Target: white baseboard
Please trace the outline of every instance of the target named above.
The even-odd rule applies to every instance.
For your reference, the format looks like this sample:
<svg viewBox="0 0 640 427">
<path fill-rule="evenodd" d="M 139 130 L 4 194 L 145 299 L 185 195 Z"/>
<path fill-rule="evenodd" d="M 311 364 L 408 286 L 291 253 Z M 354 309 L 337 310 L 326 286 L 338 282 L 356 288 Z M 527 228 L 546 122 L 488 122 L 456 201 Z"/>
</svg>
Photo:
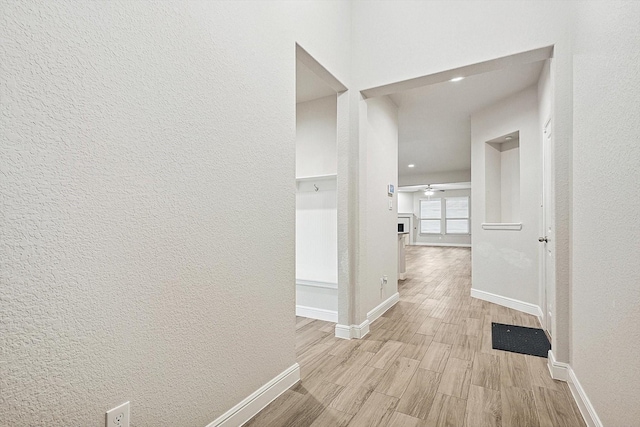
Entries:
<svg viewBox="0 0 640 427">
<path fill-rule="evenodd" d="M 367 313 L 367 320 L 372 323 L 381 316 L 388 310 L 396 304 L 399 300 L 399 293 L 397 292 Z"/>
<path fill-rule="evenodd" d="M 568 364 L 561 362 L 556 361 L 555 357 L 551 349 L 548 353 L 548 368 L 552 378 L 556 380 L 564 381 L 568 381 L 570 368 Z"/>
<path fill-rule="evenodd" d="M 298 316 L 310 318 L 336 323 L 338 322 L 338 315 L 337 311 L 305 306 L 296 305 L 296 316 Z"/>
<path fill-rule="evenodd" d="M 352 331 L 352 337 L 358 339 L 362 338 L 368 334 L 370 330 L 369 326 L 370 324 L 368 319 L 367 319 L 359 325 L 352 325 L 351 329 Z"/>
<path fill-rule="evenodd" d="M 369 333 L 371 324 L 399 301 L 399 293 L 397 292 L 367 313 L 367 319 L 359 325 L 345 325 L 337 324 L 335 328 L 335 335 L 337 338 L 350 339 L 355 338 L 357 339 L 362 338 Z"/>
<path fill-rule="evenodd" d="M 588 427 L 604 427 L 598 416 L 585 391 L 582 387 L 573 370 L 569 366 L 569 378 L 568 385 L 573 396 Z"/>
<path fill-rule="evenodd" d="M 398 279 L 401 280 L 405 280 L 406 274 L 407 273 L 398 273 Z"/>
<path fill-rule="evenodd" d="M 350 326 L 346 325 L 336 324 L 335 329 L 335 337 L 338 338 L 346 339 L 350 339 L 352 338 L 351 334 L 351 330 Z"/>
<path fill-rule="evenodd" d="M 463 247 L 470 248 L 472 244 L 465 244 L 445 243 L 434 243 L 418 242 L 414 242 L 409 245 L 422 246 L 426 246 L 447 247 Z"/>
<path fill-rule="evenodd" d="M 585 422 L 588 427 L 604 427 L 589 399 L 570 365 L 566 363 L 556 361 L 555 357 L 551 349 L 548 354 L 548 365 L 552 378 L 567 382 L 570 390 L 575 401 Z"/>
<path fill-rule="evenodd" d="M 483 291 L 471 288 L 471 297 L 494 303 L 503 306 L 529 314 L 536 316 L 541 326 L 542 324 L 542 312 L 539 306 L 533 304 L 518 300 Z"/>
<path fill-rule="evenodd" d="M 369 333 L 369 322 L 370 321 L 366 320 L 359 325 L 345 325 L 337 324 L 335 328 L 335 335 L 337 338 L 348 339 L 356 338 L 357 339 L 363 338 L 365 335 Z"/>
<path fill-rule="evenodd" d="M 300 378 L 300 366 L 296 363 L 278 375 L 211 423 L 206 427 L 235 427 L 243 425 L 275 399 L 287 390 L 299 382 Z"/>
</svg>

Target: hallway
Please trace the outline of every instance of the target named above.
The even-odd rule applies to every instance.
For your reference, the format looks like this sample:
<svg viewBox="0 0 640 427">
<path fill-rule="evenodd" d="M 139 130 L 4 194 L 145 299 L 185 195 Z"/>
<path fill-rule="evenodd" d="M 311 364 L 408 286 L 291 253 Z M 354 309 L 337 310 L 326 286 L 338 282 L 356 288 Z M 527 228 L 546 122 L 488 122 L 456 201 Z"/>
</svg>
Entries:
<svg viewBox="0 0 640 427">
<path fill-rule="evenodd" d="M 400 302 L 372 324 L 371 331 L 363 340 L 343 340 L 334 338 L 334 324 L 297 317 L 297 353 L 303 381 L 279 397 L 246 425 L 254 427 L 263 426 L 404 426 L 584 426 L 583 421 L 565 383 L 551 380 L 545 359 L 491 349 L 491 321 L 536 327 L 538 321 L 532 316 L 470 297 L 470 249 L 409 246 L 407 250 L 407 279 L 399 284 Z"/>
</svg>

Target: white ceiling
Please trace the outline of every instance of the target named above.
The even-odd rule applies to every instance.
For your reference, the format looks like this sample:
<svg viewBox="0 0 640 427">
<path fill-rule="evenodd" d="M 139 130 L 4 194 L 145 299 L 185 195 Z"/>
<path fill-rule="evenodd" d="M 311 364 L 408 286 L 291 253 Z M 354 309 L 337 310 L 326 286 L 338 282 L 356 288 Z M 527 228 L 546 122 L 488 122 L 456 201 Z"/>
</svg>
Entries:
<svg viewBox="0 0 640 427">
<path fill-rule="evenodd" d="M 299 60 L 296 60 L 296 103 L 305 102 L 336 94 L 336 91 L 332 88 L 322 79 L 315 73 Z"/>
<path fill-rule="evenodd" d="M 420 175 L 451 171 L 469 170 L 471 165 L 470 114 L 537 83 L 545 61 L 539 61 L 531 63 L 516 65 L 500 70 L 470 76 L 459 82 L 447 81 L 389 95 L 399 107 L 399 147 L 398 151 L 399 176 Z M 408 168 L 407 164 L 415 164 L 415 168 Z"/>
</svg>

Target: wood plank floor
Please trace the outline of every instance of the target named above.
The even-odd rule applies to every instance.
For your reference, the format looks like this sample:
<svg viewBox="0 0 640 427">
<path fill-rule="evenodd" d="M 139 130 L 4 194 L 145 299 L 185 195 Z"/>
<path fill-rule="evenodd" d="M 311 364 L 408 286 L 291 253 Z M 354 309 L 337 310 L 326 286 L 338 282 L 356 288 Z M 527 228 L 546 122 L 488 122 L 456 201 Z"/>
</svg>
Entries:
<svg viewBox="0 0 640 427">
<path fill-rule="evenodd" d="M 532 316 L 470 297 L 470 249 L 464 248 L 420 247 L 407 247 L 407 280 L 399 282 L 400 301 L 371 325 L 371 331 L 363 340 L 341 340 L 334 337 L 334 324 L 305 318 L 297 318 L 297 355 L 301 370 L 301 382 L 278 398 L 245 425 L 252 427 L 297 427 L 374 426 L 389 427 L 464 426 L 468 427 L 497 426 L 510 427 L 585 426 L 566 384 L 551 379 L 546 366 L 547 359 L 494 350 L 491 344 L 491 321 L 539 328 L 536 318 Z"/>
</svg>

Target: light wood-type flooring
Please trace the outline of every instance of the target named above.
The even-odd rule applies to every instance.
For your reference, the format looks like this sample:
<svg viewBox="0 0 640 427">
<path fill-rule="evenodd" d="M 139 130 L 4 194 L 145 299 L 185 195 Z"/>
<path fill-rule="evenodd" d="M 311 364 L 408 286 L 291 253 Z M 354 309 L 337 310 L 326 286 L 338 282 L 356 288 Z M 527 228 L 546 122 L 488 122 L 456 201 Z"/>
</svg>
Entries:
<svg viewBox="0 0 640 427">
<path fill-rule="evenodd" d="M 375 426 L 386 427 L 464 426 L 469 427 L 494 426 L 514 427 L 537 426 L 585 426 L 565 383 L 552 380 L 546 365 L 547 359 L 494 350 L 491 343 L 491 321 L 539 328 L 535 317 L 470 297 L 470 250 L 466 248 L 407 247 L 407 279 L 399 284 L 400 301 L 372 324 L 370 333 L 362 340 L 341 340 L 334 337 L 334 324 L 305 318 L 297 318 L 297 355 L 301 370 L 301 382 L 283 394 L 246 424 L 251 427 L 307 427 Z"/>
</svg>

